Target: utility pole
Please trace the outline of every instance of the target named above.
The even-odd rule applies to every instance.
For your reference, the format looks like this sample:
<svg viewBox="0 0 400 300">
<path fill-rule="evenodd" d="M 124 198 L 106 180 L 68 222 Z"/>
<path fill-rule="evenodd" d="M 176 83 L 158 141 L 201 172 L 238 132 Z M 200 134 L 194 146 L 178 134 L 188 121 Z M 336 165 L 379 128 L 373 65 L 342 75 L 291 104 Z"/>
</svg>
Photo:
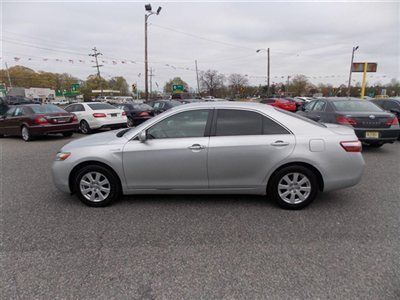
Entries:
<svg viewBox="0 0 400 300">
<path fill-rule="evenodd" d="M 9 72 L 8 66 L 6 62 L 5 61 L 6 70 L 8 78 L 9 86 L 11 89 L 12 85 L 12 84 Z"/>
<path fill-rule="evenodd" d="M 200 91 L 199 80 L 198 71 L 197 60 L 195 60 L 196 77 L 197 81 L 197 92 L 200 97 Z"/>
<path fill-rule="evenodd" d="M 287 76 L 286 92 L 287 97 L 288 95 L 289 87 L 290 77 L 291 76 Z"/>
<path fill-rule="evenodd" d="M 149 96 L 148 85 L 148 37 L 148 19 L 151 15 L 155 14 L 157 15 L 161 12 L 161 7 L 158 7 L 157 11 L 155 12 L 152 11 L 152 8 L 150 4 L 146 4 L 145 7 L 146 12 L 145 17 L 145 101 L 148 101 Z"/>
<path fill-rule="evenodd" d="M 95 57 L 95 59 L 96 65 L 91 67 L 96 67 L 97 69 L 97 75 L 99 80 L 101 92 L 101 96 L 103 96 L 103 85 L 101 80 L 100 69 L 103 65 L 99 65 L 98 62 L 98 56 L 103 54 L 97 51 L 96 47 L 95 47 L 92 49 L 94 53 L 93 54 L 89 54 L 89 56 Z"/>
<path fill-rule="evenodd" d="M 354 55 L 355 51 L 360 47 L 358 46 L 352 48 L 352 54 L 350 67 L 349 78 L 348 85 L 347 96 L 350 97 L 351 93 L 351 85 L 352 69 L 354 59 Z"/>
<path fill-rule="evenodd" d="M 267 97 L 270 96 L 270 48 L 267 48 Z"/>
</svg>

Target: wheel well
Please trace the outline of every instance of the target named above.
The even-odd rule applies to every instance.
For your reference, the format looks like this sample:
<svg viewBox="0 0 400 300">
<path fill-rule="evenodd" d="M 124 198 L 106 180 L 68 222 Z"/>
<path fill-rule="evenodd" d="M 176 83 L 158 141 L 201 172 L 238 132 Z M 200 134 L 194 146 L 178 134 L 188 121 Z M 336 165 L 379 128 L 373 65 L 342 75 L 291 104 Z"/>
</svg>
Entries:
<svg viewBox="0 0 400 300">
<path fill-rule="evenodd" d="M 87 161 L 83 162 L 74 167 L 70 173 L 69 178 L 69 187 L 72 195 L 75 191 L 74 190 L 74 183 L 73 181 L 77 172 L 83 168 L 83 167 L 90 166 L 94 165 L 101 166 L 107 169 L 114 174 L 117 179 L 118 179 L 118 182 L 121 192 L 122 190 L 121 180 L 118 175 L 114 170 L 113 168 L 106 164 L 98 161 Z"/>
<path fill-rule="evenodd" d="M 323 191 L 324 187 L 324 183 L 323 178 L 319 170 L 312 165 L 307 163 L 301 162 L 291 162 L 281 166 L 274 171 L 269 178 L 267 187 L 268 186 L 269 186 L 271 180 L 275 174 L 275 173 L 284 168 L 290 166 L 302 166 L 307 168 L 313 172 L 316 175 L 318 183 L 319 189 L 321 191 Z"/>
</svg>

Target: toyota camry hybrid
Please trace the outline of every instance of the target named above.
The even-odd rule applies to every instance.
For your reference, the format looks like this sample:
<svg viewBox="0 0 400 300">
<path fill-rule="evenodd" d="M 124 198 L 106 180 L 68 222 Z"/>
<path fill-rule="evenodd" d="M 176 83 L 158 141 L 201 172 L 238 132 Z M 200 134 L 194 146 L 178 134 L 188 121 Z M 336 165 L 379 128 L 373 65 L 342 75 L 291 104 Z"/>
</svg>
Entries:
<svg viewBox="0 0 400 300">
<path fill-rule="evenodd" d="M 63 147 L 57 154 L 52 170 L 55 184 L 61 191 L 77 194 L 81 201 L 90 206 L 104 206 L 118 199 L 120 195 L 143 194 L 253 194 L 264 195 L 274 200 L 282 207 L 292 209 L 303 208 L 313 201 L 319 192 L 335 190 L 352 186 L 360 181 L 364 168 L 364 162 L 361 152 L 361 144 L 351 127 L 335 124 L 321 124 L 300 116 L 271 106 L 255 103 L 207 102 L 178 106 L 143 123 L 137 127 L 102 133 L 73 141 Z"/>
</svg>

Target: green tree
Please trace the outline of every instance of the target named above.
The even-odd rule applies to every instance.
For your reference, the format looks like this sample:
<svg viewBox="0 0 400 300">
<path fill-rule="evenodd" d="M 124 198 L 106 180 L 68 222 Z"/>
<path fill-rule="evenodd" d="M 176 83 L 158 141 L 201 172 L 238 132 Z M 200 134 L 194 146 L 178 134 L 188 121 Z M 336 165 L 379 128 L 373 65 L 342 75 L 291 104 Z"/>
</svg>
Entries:
<svg viewBox="0 0 400 300">
<path fill-rule="evenodd" d="M 123 96 L 125 96 L 129 94 L 129 87 L 127 82 L 125 78 L 121 76 L 117 76 L 112 78 L 108 81 L 108 87 L 113 90 L 117 90 L 120 91 L 120 95 Z"/>
<path fill-rule="evenodd" d="M 167 82 L 165 84 L 163 89 L 165 93 L 172 93 L 173 87 L 173 85 L 183 85 L 184 87 L 184 92 L 187 92 L 188 90 L 188 84 L 180 77 L 176 77 L 172 79 L 171 79 Z"/>
<path fill-rule="evenodd" d="M 100 78 L 96 75 L 89 75 L 86 81 L 81 85 L 80 90 L 84 98 L 84 100 L 90 100 L 94 97 L 98 95 L 93 93 L 92 94 L 92 90 L 101 90 L 101 87 L 103 90 L 109 88 L 108 83 L 104 78 Z"/>
</svg>

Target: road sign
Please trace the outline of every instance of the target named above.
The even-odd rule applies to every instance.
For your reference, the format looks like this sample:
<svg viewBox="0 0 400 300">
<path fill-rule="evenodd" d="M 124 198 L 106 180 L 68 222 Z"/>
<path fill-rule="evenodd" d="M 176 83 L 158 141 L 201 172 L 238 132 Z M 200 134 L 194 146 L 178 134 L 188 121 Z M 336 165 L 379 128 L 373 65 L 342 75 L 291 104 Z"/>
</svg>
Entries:
<svg viewBox="0 0 400 300">
<path fill-rule="evenodd" d="M 173 85 L 172 87 L 172 91 L 175 93 L 180 93 L 184 91 L 184 86 L 182 85 Z"/>
<path fill-rule="evenodd" d="M 354 62 L 352 66 L 352 72 L 364 72 L 364 66 L 365 62 Z M 369 62 L 365 64 L 367 64 L 367 68 L 366 72 L 376 72 L 377 70 L 377 63 L 371 63 Z"/>
<path fill-rule="evenodd" d="M 71 86 L 71 91 L 75 92 L 76 91 L 78 90 L 79 86 L 79 84 L 77 83 L 73 84 Z"/>
</svg>

